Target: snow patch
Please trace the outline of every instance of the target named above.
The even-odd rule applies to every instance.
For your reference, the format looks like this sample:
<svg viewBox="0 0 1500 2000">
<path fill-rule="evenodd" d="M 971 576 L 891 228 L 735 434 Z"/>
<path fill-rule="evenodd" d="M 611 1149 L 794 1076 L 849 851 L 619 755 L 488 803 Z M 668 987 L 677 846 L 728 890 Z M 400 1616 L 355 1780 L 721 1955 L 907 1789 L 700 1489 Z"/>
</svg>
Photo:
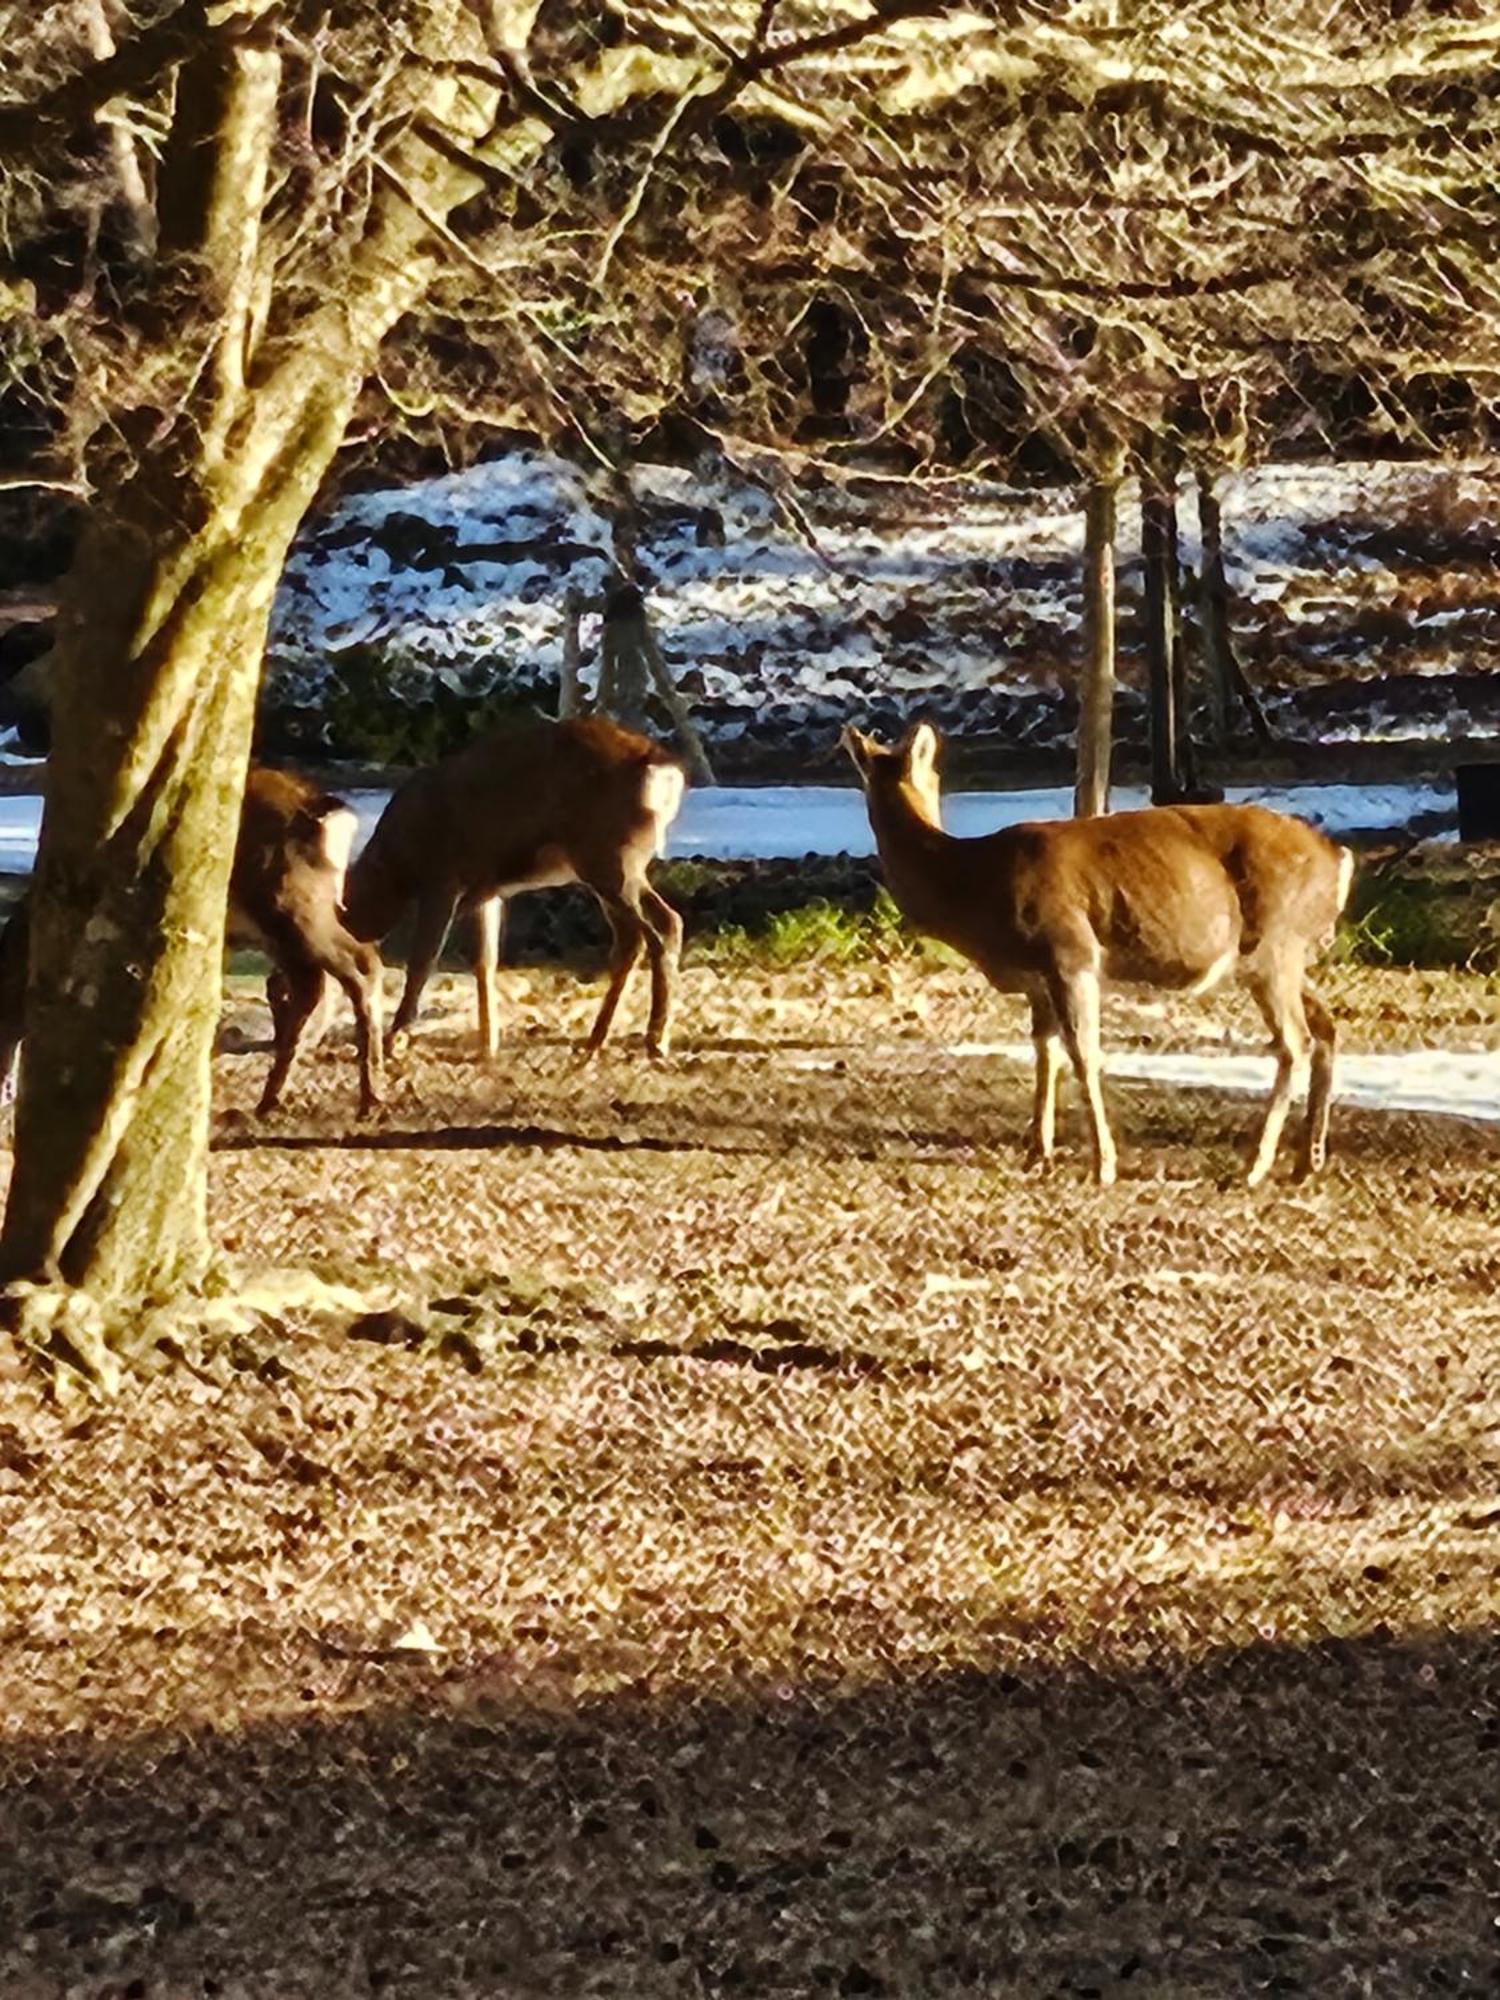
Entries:
<svg viewBox="0 0 1500 2000">
<path fill-rule="evenodd" d="M 1500 1122 L 1500 1051 L 1417 1050 L 1339 1055 L 1334 1102 L 1388 1112 L 1414 1112 L 1465 1118 L 1490 1123 Z M 1103 1055 L 1105 1080 L 1147 1081 L 1191 1089 L 1212 1089 L 1263 1096 L 1270 1094 L 1275 1064 L 1269 1056 L 1211 1051 L 1162 1052 L 1106 1050 Z M 960 1060 L 1004 1059 L 1030 1067 L 1035 1059 L 1029 1041 L 935 1044 L 935 1051 Z M 808 1070 L 832 1069 L 848 1059 L 832 1051 L 825 1055 L 792 1053 L 787 1059 L 792 1067 Z M 896 1045 L 865 1047 L 864 1054 L 891 1055 L 907 1052 Z"/>
</svg>

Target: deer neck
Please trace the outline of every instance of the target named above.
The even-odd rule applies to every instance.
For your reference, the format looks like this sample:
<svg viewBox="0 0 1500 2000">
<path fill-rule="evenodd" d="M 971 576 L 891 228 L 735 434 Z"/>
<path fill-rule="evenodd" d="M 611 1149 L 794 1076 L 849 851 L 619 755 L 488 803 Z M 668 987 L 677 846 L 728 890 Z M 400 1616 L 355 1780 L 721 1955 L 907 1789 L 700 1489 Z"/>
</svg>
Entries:
<svg viewBox="0 0 1500 2000">
<path fill-rule="evenodd" d="M 893 792 L 870 799 L 870 815 L 879 855 L 889 890 L 900 908 L 918 928 L 945 931 L 958 842 L 941 827 L 938 800 L 923 797 L 917 788 L 906 782 Z"/>
</svg>

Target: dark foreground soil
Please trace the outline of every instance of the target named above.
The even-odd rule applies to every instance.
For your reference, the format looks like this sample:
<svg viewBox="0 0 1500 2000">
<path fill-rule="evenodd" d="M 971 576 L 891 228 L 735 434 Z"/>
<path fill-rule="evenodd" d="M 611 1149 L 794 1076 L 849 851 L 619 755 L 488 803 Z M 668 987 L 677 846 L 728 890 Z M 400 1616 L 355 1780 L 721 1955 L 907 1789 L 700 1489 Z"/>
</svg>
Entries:
<svg viewBox="0 0 1500 2000">
<path fill-rule="evenodd" d="M 336 1031 L 270 1127 L 248 1118 L 265 1059 L 258 1008 L 236 1004 L 222 1061 L 214 1220 L 231 1255 L 320 1273 L 322 1292 L 286 1287 L 250 1330 L 97 1406 L 56 1407 L 11 1356 L 0 1393 L 0 1996 L 879 1995 L 1478 1994 L 1500 1983 L 1500 1308 L 1500 1135 L 1475 1123 L 1338 1110 L 1332 1168 L 1314 1187 L 1238 1185 L 1256 1109 L 1247 1100 L 1117 1084 L 1124 1181 L 1101 1195 L 1085 1182 L 1071 1096 L 1063 1162 L 1046 1178 L 1021 1170 L 1025 1069 L 938 1045 L 1019 1037 L 1021 1020 L 951 969 L 906 963 L 689 974 L 678 1061 L 652 1069 L 630 1049 L 584 1068 L 573 1046 L 598 991 L 543 971 L 506 975 L 516 1037 L 491 1073 L 470 1060 L 468 994 L 439 987 L 385 1115 L 355 1131 L 350 1047 Z M 1462 975 L 1332 974 L 1351 1046 L 1495 1044 L 1495 982 Z M 1114 1044 L 1253 1034 L 1236 1001 L 1189 1011 L 1114 1005 Z"/>
</svg>

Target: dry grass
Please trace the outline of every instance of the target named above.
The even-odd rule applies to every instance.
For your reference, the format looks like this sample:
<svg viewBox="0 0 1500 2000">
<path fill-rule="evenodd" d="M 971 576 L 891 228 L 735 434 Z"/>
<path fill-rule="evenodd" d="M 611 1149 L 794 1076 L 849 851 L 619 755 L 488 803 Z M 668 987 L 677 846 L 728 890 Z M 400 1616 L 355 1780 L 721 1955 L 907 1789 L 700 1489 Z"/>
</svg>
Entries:
<svg viewBox="0 0 1500 2000">
<path fill-rule="evenodd" d="M 1018 1165 L 1028 1078 L 1004 1062 L 951 1062 L 933 1040 L 1007 1038 L 1021 1023 L 960 973 L 906 964 L 690 975 L 679 1061 L 654 1070 L 626 1052 L 588 1070 L 571 1051 L 594 992 L 543 972 L 510 975 L 517 1040 L 490 1076 L 467 1060 L 468 996 L 442 989 L 384 1120 L 352 1136 L 350 1051 L 331 1045 L 269 1130 L 247 1120 L 265 1054 L 226 1054 L 214 1210 L 225 1247 L 360 1285 L 393 1309 L 361 1326 L 288 1308 L 279 1327 L 89 1415 L 55 1411 L 13 1370 L 0 1423 L 1 1994 L 663 1994 L 1401 1994 L 1485 1989 L 1499 1965 L 1490 1771 L 1500 1744 L 1500 1410 L 1494 1293 L 1500 1274 L 1500 1139 L 1454 1122 L 1335 1111 L 1336 1161 L 1314 1189 L 1238 1187 L 1255 1110 L 1247 1101 L 1117 1085 L 1125 1181 L 1104 1195 L 1086 1186 L 1074 1116 L 1067 1162 L 1041 1180 Z M 1352 1046 L 1493 1040 L 1495 986 L 1477 978 L 1347 970 L 1330 975 Z M 1233 1002 L 1168 1015 L 1115 1003 L 1113 1044 L 1251 1028 Z"/>
</svg>

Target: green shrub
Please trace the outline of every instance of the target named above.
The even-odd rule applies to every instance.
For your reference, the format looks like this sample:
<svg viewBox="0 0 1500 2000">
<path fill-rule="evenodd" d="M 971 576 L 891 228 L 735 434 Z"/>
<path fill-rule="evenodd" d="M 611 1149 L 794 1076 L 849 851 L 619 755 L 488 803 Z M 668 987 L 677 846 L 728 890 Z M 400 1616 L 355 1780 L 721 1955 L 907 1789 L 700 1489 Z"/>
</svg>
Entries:
<svg viewBox="0 0 1500 2000">
<path fill-rule="evenodd" d="M 818 896 L 798 906 L 775 912 L 753 929 L 739 923 L 724 925 L 695 941 L 694 952 L 699 959 L 726 965 L 755 964 L 782 967 L 817 963 L 886 962 L 945 950 L 908 928 L 889 894 L 881 889 L 871 910 L 852 910 Z"/>
<path fill-rule="evenodd" d="M 1459 968 L 1490 971 L 1500 966 L 1500 933 L 1490 926 L 1487 902 L 1457 885 L 1414 878 L 1372 876 L 1358 884 L 1350 913 L 1340 932 L 1333 956 L 1340 961 L 1380 966 L 1405 966 L 1428 969 Z"/>
</svg>

